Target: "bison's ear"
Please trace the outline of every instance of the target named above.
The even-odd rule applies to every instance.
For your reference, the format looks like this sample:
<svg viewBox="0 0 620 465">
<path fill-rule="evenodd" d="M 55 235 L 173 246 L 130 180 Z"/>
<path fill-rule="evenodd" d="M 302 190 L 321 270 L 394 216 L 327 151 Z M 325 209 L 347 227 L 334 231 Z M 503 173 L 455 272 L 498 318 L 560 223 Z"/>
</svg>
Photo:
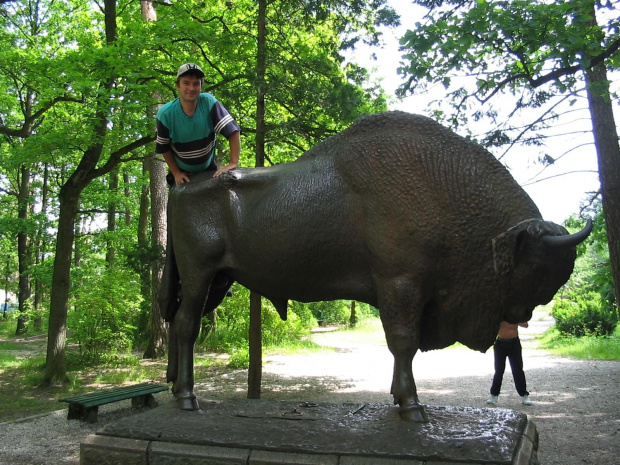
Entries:
<svg viewBox="0 0 620 465">
<path fill-rule="evenodd" d="M 517 264 L 518 258 L 521 254 L 528 233 L 526 229 L 520 224 L 495 237 L 492 241 L 493 256 L 495 273 L 501 277 L 508 276 Z"/>
</svg>

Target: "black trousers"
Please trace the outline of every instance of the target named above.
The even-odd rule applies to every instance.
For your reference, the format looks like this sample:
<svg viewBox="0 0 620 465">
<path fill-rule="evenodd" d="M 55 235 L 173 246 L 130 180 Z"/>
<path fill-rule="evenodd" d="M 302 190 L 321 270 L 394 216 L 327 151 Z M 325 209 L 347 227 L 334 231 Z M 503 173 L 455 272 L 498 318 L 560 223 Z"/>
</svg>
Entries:
<svg viewBox="0 0 620 465">
<path fill-rule="evenodd" d="M 522 348 L 519 337 L 511 339 L 496 339 L 494 346 L 494 361 L 495 373 L 490 391 L 491 395 L 498 395 L 500 394 L 506 363 L 506 357 L 509 360 L 515 386 L 517 391 L 520 396 L 529 395 L 526 386 L 526 380 L 523 369 Z"/>
</svg>

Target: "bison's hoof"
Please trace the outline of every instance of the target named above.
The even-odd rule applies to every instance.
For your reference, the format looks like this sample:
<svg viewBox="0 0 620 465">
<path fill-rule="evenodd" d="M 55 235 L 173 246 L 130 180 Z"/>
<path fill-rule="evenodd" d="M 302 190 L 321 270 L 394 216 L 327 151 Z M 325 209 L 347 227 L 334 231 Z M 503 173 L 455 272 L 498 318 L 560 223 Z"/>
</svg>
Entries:
<svg viewBox="0 0 620 465">
<path fill-rule="evenodd" d="M 177 403 L 178 407 L 182 410 L 199 410 L 199 405 L 197 400 L 195 396 L 191 397 L 178 397 L 177 399 Z"/>
<path fill-rule="evenodd" d="M 413 422 L 424 423 L 428 422 L 428 418 L 426 413 L 423 407 L 418 404 L 414 404 L 416 405 L 401 406 L 399 412 L 400 418 L 404 421 L 409 421 Z"/>
</svg>

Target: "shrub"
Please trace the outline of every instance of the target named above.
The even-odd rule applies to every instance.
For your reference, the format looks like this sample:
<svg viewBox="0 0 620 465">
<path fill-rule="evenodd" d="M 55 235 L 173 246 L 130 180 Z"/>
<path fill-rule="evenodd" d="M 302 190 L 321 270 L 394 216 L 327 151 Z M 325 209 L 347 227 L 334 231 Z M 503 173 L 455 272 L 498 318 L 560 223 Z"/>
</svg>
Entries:
<svg viewBox="0 0 620 465">
<path fill-rule="evenodd" d="M 139 312 L 140 298 L 136 291 L 138 289 L 133 274 L 119 270 L 106 271 L 99 275 L 85 276 L 76 292 L 75 309 L 68 314 L 67 323 L 71 329 L 70 340 L 77 343 L 83 360 L 90 362 L 98 362 L 131 350 L 136 328 L 135 321 Z"/>
<path fill-rule="evenodd" d="M 324 301 L 305 304 L 298 302 L 292 302 L 293 311 L 298 314 L 305 311 L 310 311 L 314 318 L 322 324 L 327 325 L 346 325 L 351 323 L 351 315 L 352 301 L 346 300 L 337 300 L 335 301 Z M 356 320 L 360 321 L 366 318 L 378 316 L 378 310 L 368 304 L 360 302 L 355 302 Z"/>
<path fill-rule="evenodd" d="M 317 316 L 321 316 L 324 323 L 344 325 L 349 324 L 351 311 L 351 301 L 342 301 L 307 303 L 293 301 L 289 302 L 286 322 L 282 320 L 268 299 L 262 299 L 262 345 L 267 348 L 283 347 L 297 344 L 301 340 L 317 325 Z M 236 367 L 244 365 L 249 358 L 247 351 L 250 322 L 249 311 L 249 291 L 237 283 L 232 286 L 233 296 L 224 299 L 217 309 L 214 319 L 203 318 L 201 333 L 197 341 L 198 346 L 204 350 L 224 351 L 231 354 L 231 364 Z M 356 302 L 357 319 L 362 319 L 378 315 L 378 311 L 369 305 Z"/>
<path fill-rule="evenodd" d="M 247 350 L 250 324 L 249 307 L 249 291 L 236 283 L 233 287 L 233 296 L 225 299 L 216 310 L 217 315 L 215 328 L 208 323 L 203 322 L 203 330 L 208 330 L 208 334 L 201 335 L 198 342 L 203 349 L 207 349 L 227 352 L 234 356 L 234 365 L 243 365 L 243 360 L 248 357 L 243 354 L 243 350 Z M 309 312 L 304 313 L 300 316 L 290 308 L 285 322 L 281 320 L 275 309 L 267 299 L 262 299 L 262 342 L 265 347 L 281 346 L 298 340 L 308 334 L 310 328 L 316 323 Z"/>
<path fill-rule="evenodd" d="M 612 334 L 618 322 L 618 309 L 614 291 L 611 265 L 605 232 L 604 217 L 601 212 L 599 203 L 593 207 L 594 221 L 593 231 L 585 242 L 578 246 L 578 257 L 573 274 L 556 301 L 552 310 L 552 315 L 556 321 L 556 327 L 562 335 L 579 337 L 587 335 L 598 336 L 603 336 Z M 586 220 L 580 218 L 571 218 L 566 222 L 567 227 L 576 228 L 582 228 Z"/>
<path fill-rule="evenodd" d="M 582 336 L 590 335 L 597 336 L 603 336 L 612 334 L 618 322 L 618 313 L 616 308 L 604 301 L 599 293 L 592 291 L 587 291 L 581 292 L 579 290 L 569 290 L 564 297 L 557 300 L 553 308 L 552 313 L 557 328 L 563 335 Z"/>
</svg>

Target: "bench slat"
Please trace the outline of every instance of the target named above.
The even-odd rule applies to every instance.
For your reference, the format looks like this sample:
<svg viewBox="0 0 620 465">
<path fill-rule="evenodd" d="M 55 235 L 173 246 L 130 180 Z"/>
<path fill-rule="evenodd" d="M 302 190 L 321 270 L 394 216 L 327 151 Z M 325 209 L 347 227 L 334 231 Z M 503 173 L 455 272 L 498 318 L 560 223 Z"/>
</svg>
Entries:
<svg viewBox="0 0 620 465">
<path fill-rule="evenodd" d="M 96 392 L 60 399 L 61 402 L 67 402 L 71 404 L 79 404 L 85 407 L 90 407 L 118 401 L 168 390 L 168 386 L 161 385 L 150 383 L 143 383 L 135 385 L 118 388 L 108 389 Z"/>
<path fill-rule="evenodd" d="M 61 401 L 70 402 L 76 402 L 81 400 L 101 397 L 105 397 L 111 394 L 117 394 L 122 395 L 126 394 L 130 395 L 136 392 L 157 392 L 168 389 L 168 387 L 159 385 L 143 383 L 138 385 L 129 386 L 118 388 L 107 389 L 90 393 L 82 394 L 76 396 L 60 399 Z"/>
</svg>

